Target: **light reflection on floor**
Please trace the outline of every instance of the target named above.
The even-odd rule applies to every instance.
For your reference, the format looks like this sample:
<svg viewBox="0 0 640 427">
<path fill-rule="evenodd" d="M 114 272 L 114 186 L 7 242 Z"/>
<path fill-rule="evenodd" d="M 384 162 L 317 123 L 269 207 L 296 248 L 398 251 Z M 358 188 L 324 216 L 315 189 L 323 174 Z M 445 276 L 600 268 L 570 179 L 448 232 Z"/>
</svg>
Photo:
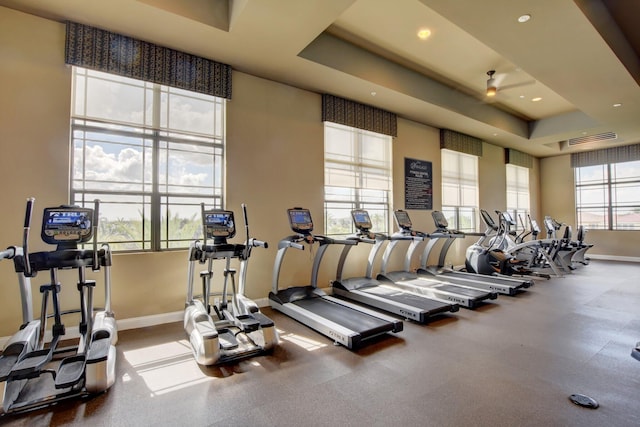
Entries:
<svg viewBox="0 0 640 427">
<path fill-rule="evenodd" d="M 164 394 L 208 381 L 214 378 L 205 375 L 193 358 L 190 345 L 187 340 L 181 340 L 123 352 L 125 358 L 143 380 L 150 391 L 152 397 Z"/>
<path fill-rule="evenodd" d="M 327 346 L 327 344 L 316 341 L 308 337 L 301 336 L 293 333 L 288 333 L 279 329 L 278 328 L 278 332 L 281 340 L 287 341 L 299 346 L 308 351 L 313 351 Z"/>
<path fill-rule="evenodd" d="M 215 379 L 215 377 L 206 375 L 194 359 L 188 339 L 170 342 L 122 352 L 124 357 L 149 389 L 151 397 L 165 394 Z M 313 351 L 327 346 L 327 344 L 306 337 L 278 329 L 278 333 L 281 341 L 279 345 L 283 345 L 283 341 L 300 347 L 308 351 Z M 258 359 L 252 359 L 247 362 L 253 367 L 262 367 Z M 131 381 L 130 374 L 124 374 L 122 379 L 125 383 Z"/>
</svg>

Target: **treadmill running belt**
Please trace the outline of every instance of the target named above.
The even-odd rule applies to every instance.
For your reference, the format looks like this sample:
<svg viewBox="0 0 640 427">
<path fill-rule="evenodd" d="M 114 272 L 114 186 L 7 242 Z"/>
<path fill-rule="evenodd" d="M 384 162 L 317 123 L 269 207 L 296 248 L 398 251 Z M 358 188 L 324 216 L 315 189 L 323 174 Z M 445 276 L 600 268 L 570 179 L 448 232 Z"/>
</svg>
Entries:
<svg viewBox="0 0 640 427">
<path fill-rule="evenodd" d="M 450 307 L 451 303 L 446 303 L 434 300 L 418 295 L 382 286 L 377 286 L 373 287 L 360 289 L 361 292 L 385 297 L 385 298 L 398 303 L 408 305 L 428 311 L 429 311 L 439 308 Z"/>
<path fill-rule="evenodd" d="M 389 322 L 368 315 L 342 305 L 332 302 L 323 298 L 309 298 L 295 301 L 291 303 L 324 318 L 347 328 L 362 335 L 363 338 L 374 336 L 393 329 L 393 325 Z"/>
<path fill-rule="evenodd" d="M 458 286 L 452 285 L 438 285 L 433 287 L 434 289 L 438 289 L 440 290 L 458 294 L 473 298 L 484 296 L 488 294 L 487 292 L 483 291 L 470 289 Z"/>
</svg>

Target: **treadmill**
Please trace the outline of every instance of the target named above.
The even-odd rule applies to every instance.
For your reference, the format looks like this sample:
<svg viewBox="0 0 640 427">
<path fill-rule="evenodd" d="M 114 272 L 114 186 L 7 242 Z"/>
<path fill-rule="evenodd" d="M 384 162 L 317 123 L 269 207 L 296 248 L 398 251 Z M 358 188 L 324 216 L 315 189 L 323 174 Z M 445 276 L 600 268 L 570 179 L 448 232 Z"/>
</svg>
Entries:
<svg viewBox="0 0 640 427">
<path fill-rule="evenodd" d="M 533 285 L 533 281 L 529 279 L 508 277 L 495 275 L 483 275 L 467 272 L 458 271 L 444 267 L 446 256 L 452 244 L 459 238 L 463 238 L 466 236 L 463 232 L 449 229 L 447 220 L 442 212 L 433 210 L 432 215 L 437 230 L 429 234 L 429 240 L 422 254 L 421 258 L 420 267 L 417 271 L 418 275 L 422 275 L 439 278 L 447 281 L 451 283 L 469 286 L 474 288 L 496 292 L 502 294 L 513 296 L 520 291 Z M 442 240 L 445 240 L 440 252 L 437 266 L 429 266 L 428 261 L 429 257 L 437 243 Z"/>
<path fill-rule="evenodd" d="M 284 238 L 279 243 L 274 265 L 272 290 L 269 294 L 269 303 L 272 308 L 319 332 L 350 349 L 358 348 L 368 340 L 390 332 L 400 332 L 403 328 L 402 321 L 366 308 L 329 296 L 317 286 L 317 279 L 320 263 L 327 248 L 332 244 L 355 245 L 359 242 L 352 240 L 336 240 L 320 235 L 312 235 L 313 223 L 309 209 L 301 208 L 287 209 L 291 229 L 295 234 Z M 312 245 L 316 243 L 320 246 L 316 250 L 313 264 L 310 285 L 296 286 L 280 290 L 278 286 L 279 273 L 287 250 L 291 248 L 303 250 L 305 244 Z"/>
<path fill-rule="evenodd" d="M 357 209 L 350 212 L 355 226 L 358 231 L 347 239 L 372 245 L 368 258 L 366 273 L 365 277 L 355 277 L 343 279 L 343 268 L 348 255 L 353 245 L 344 245 L 338 264 L 336 280 L 332 282 L 333 294 L 389 312 L 420 323 L 425 323 L 430 317 L 448 312 L 454 312 L 459 310 L 459 305 L 428 298 L 426 296 L 402 290 L 387 283 L 382 283 L 372 277 L 374 263 L 377 255 L 385 242 L 390 238 L 386 235 L 371 232 L 372 224 L 369 214 L 366 210 Z"/>
<path fill-rule="evenodd" d="M 419 293 L 438 300 L 456 303 L 463 307 L 472 309 L 478 307 L 485 300 L 497 298 L 497 292 L 476 289 L 463 285 L 459 285 L 435 278 L 428 278 L 411 271 L 411 261 L 417 248 L 429 235 L 425 233 L 413 230 L 411 221 L 407 212 L 402 210 L 396 210 L 393 215 L 400 230 L 389 237 L 391 241 L 387 246 L 383 254 L 381 270 L 377 277 L 378 280 L 392 283 L 397 287 L 412 292 Z M 400 241 L 411 241 L 405 256 L 403 270 L 387 272 L 387 268 L 392 252 Z"/>
</svg>

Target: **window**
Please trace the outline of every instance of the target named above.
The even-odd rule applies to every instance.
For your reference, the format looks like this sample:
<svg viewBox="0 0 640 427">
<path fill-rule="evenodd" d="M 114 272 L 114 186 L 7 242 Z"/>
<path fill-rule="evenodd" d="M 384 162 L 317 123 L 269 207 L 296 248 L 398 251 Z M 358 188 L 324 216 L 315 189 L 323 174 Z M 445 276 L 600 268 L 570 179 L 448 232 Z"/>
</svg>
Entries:
<svg viewBox="0 0 640 427">
<path fill-rule="evenodd" d="M 525 167 L 510 164 L 506 164 L 507 209 L 511 214 L 517 225 L 516 230 L 520 230 L 522 225 L 519 219 L 519 216 L 526 225 L 527 217 L 530 211 L 529 175 L 529 169 Z"/>
<path fill-rule="evenodd" d="M 73 67 L 73 82 L 71 128 L 73 148 L 71 152 L 71 202 L 80 205 L 92 205 L 94 199 L 101 199 L 99 240 L 110 243 L 114 250 L 159 250 L 188 247 L 189 242 L 201 235 L 200 203 L 205 202 L 208 207 L 223 207 L 223 168 L 225 103 L 224 99 L 86 69 Z"/>
<path fill-rule="evenodd" d="M 471 232 L 477 231 L 478 203 L 478 160 L 477 156 L 462 153 L 445 149 L 441 149 L 442 161 L 442 211 L 452 229 Z"/>
<path fill-rule="evenodd" d="M 390 220 L 391 180 L 392 173 L 391 158 L 391 137 L 384 135 L 357 129 L 325 121 L 325 233 L 329 235 L 347 235 L 354 232 L 350 211 L 354 209 L 364 209 L 368 211 L 375 232 L 388 233 Z"/>
<path fill-rule="evenodd" d="M 576 195 L 577 223 L 591 229 L 625 230 L 640 230 L 640 161 L 613 163 L 575 168 Z"/>
</svg>

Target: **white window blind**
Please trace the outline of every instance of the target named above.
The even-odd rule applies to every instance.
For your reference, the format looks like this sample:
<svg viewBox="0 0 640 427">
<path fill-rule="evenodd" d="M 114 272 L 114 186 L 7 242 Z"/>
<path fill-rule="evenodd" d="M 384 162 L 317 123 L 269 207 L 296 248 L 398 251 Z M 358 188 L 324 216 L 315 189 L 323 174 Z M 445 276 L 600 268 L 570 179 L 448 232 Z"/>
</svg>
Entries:
<svg viewBox="0 0 640 427">
<path fill-rule="evenodd" d="M 374 231 L 387 233 L 389 228 L 389 218 L 391 194 L 391 137 L 329 122 L 325 122 L 325 231 L 327 235 L 347 235 L 354 232 L 350 212 L 354 209 L 364 209 L 368 211 L 373 223 Z"/>
<path fill-rule="evenodd" d="M 451 227 L 463 231 L 477 231 L 478 199 L 478 160 L 477 156 L 449 150 L 441 149 L 442 165 L 442 211 L 445 215 Z"/>
</svg>

